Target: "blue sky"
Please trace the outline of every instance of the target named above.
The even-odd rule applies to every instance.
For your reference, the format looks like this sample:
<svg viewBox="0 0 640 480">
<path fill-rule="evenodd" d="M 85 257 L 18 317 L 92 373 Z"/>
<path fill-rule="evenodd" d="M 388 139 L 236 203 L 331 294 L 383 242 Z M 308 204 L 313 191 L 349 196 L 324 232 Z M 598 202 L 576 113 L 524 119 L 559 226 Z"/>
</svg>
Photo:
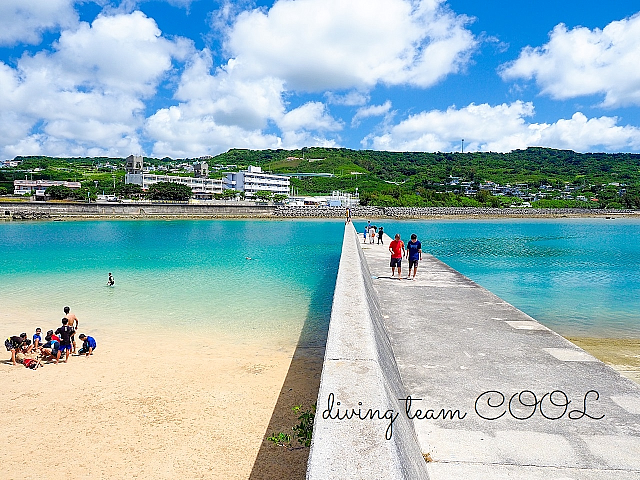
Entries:
<svg viewBox="0 0 640 480">
<path fill-rule="evenodd" d="M 95 155 L 126 156 L 132 153 L 178 158 L 214 155 L 232 148 L 300 148 L 308 145 L 405 151 L 459 151 L 463 137 L 466 151 L 501 151 L 540 146 L 582 151 L 640 152 L 640 8 L 637 2 L 568 1 L 374 0 L 280 0 L 276 1 L 176 0 L 135 1 L 3 0 L 0 6 L 0 158 L 28 155 L 74 156 Z"/>
</svg>

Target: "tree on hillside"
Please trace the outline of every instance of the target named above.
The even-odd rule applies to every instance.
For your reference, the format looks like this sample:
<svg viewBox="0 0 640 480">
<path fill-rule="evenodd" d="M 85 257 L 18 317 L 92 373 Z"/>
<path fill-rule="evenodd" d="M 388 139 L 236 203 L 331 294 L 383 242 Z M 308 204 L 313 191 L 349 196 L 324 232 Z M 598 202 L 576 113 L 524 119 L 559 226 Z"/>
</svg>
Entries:
<svg viewBox="0 0 640 480">
<path fill-rule="evenodd" d="M 238 192 L 236 190 L 230 189 L 226 189 L 222 191 L 221 198 L 226 200 L 230 200 L 235 198 Z"/>
<path fill-rule="evenodd" d="M 189 186 L 181 184 L 168 182 L 160 182 L 150 186 L 146 195 L 150 200 L 163 200 L 186 201 L 193 195 L 191 188 Z"/>
<path fill-rule="evenodd" d="M 139 196 L 143 193 L 142 189 L 139 185 L 135 184 L 128 184 L 118 183 L 114 192 L 118 197 L 131 198 L 135 196 Z"/>
<path fill-rule="evenodd" d="M 48 187 L 45 191 L 45 195 L 52 199 L 57 200 L 63 200 L 69 198 L 73 198 L 73 192 L 70 188 L 63 185 L 55 185 Z"/>
<path fill-rule="evenodd" d="M 271 191 L 259 191 L 255 192 L 254 197 L 258 200 L 262 201 L 266 201 L 270 200 L 273 194 Z"/>
</svg>

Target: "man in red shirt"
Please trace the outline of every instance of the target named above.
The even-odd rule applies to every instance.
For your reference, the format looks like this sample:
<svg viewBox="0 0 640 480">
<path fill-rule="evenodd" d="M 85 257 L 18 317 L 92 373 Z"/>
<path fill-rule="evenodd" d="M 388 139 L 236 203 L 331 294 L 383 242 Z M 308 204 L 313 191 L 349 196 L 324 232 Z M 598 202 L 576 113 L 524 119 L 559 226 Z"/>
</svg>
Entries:
<svg viewBox="0 0 640 480">
<path fill-rule="evenodd" d="M 389 250 L 391 253 L 391 257 L 390 266 L 392 269 L 392 277 L 394 276 L 396 266 L 398 269 L 398 279 L 401 279 L 401 264 L 402 258 L 405 254 L 405 248 L 404 244 L 401 240 L 400 234 L 395 234 L 394 240 L 390 242 L 389 246 Z"/>
</svg>

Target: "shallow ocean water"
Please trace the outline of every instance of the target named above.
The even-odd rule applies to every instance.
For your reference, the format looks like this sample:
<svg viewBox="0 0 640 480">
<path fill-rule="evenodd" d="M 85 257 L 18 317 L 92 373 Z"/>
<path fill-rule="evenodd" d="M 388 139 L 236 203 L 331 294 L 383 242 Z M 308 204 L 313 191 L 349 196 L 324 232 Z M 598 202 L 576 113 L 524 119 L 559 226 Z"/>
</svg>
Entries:
<svg viewBox="0 0 640 480">
<path fill-rule="evenodd" d="M 240 220 L 191 221 L 187 220 L 157 221 L 133 221 L 15 222 L 0 225 L 0 315 L 23 316 L 26 325 L 46 327 L 59 325 L 64 305 L 70 305 L 85 326 L 91 325 L 94 333 L 103 329 L 137 330 L 141 327 L 153 335 L 154 330 L 175 329 L 198 336 L 226 336 L 238 341 L 263 342 L 295 346 L 302 331 L 304 344 L 322 344 L 329 318 L 340 253 L 343 222 L 244 221 Z M 115 287 L 106 285 L 108 272 L 114 273 Z"/>
<path fill-rule="evenodd" d="M 195 336 L 224 336 L 239 342 L 263 342 L 275 345 L 323 345 L 329 319 L 343 235 L 343 221 L 297 220 L 148 220 L 134 221 L 9 222 L 0 225 L 0 320 L 21 326 L 30 333 L 37 325 L 46 330 L 59 326 L 63 305 L 70 305 L 85 326 L 95 333 L 110 330 L 155 332 L 177 330 Z M 640 338 L 640 221 L 628 219 L 486 220 L 378 221 L 388 234 L 400 233 L 405 241 L 415 232 L 427 251 L 562 335 Z M 112 288 L 106 286 L 108 272 L 113 273 L 117 284 Z M 357 220 L 354 225 L 361 230 L 365 223 Z"/>
</svg>

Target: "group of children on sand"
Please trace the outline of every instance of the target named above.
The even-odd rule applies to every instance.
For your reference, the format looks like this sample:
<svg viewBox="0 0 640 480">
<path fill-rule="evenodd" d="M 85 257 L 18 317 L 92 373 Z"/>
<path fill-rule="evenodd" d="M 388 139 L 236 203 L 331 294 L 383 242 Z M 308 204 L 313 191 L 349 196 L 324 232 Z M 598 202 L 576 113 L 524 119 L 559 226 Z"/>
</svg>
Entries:
<svg viewBox="0 0 640 480">
<path fill-rule="evenodd" d="M 62 319 L 62 325 L 54 331 L 50 329 L 46 334 L 43 342 L 41 328 L 37 328 L 31 340 L 27 338 L 27 334 L 23 333 L 18 336 L 11 336 L 5 340 L 5 346 L 8 352 L 11 352 L 11 361 L 14 366 L 20 363 L 29 368 L 35 369 L 42 365 L 42 361 L 48 360 L 58 364 L 63 353 L 65 364 L 71 354 L 83 355 L 87 356 L 92 355 L 96 347 L 96 342 L 94 338 L 80 333 L 79 338 L 83 343 L 82 348 L 76 352 L 75 334 L 79 323 L 75 314 L 71 313 L 69 307 L 65 305 L 64 310 L 65 315 Z"/>
</svg>

